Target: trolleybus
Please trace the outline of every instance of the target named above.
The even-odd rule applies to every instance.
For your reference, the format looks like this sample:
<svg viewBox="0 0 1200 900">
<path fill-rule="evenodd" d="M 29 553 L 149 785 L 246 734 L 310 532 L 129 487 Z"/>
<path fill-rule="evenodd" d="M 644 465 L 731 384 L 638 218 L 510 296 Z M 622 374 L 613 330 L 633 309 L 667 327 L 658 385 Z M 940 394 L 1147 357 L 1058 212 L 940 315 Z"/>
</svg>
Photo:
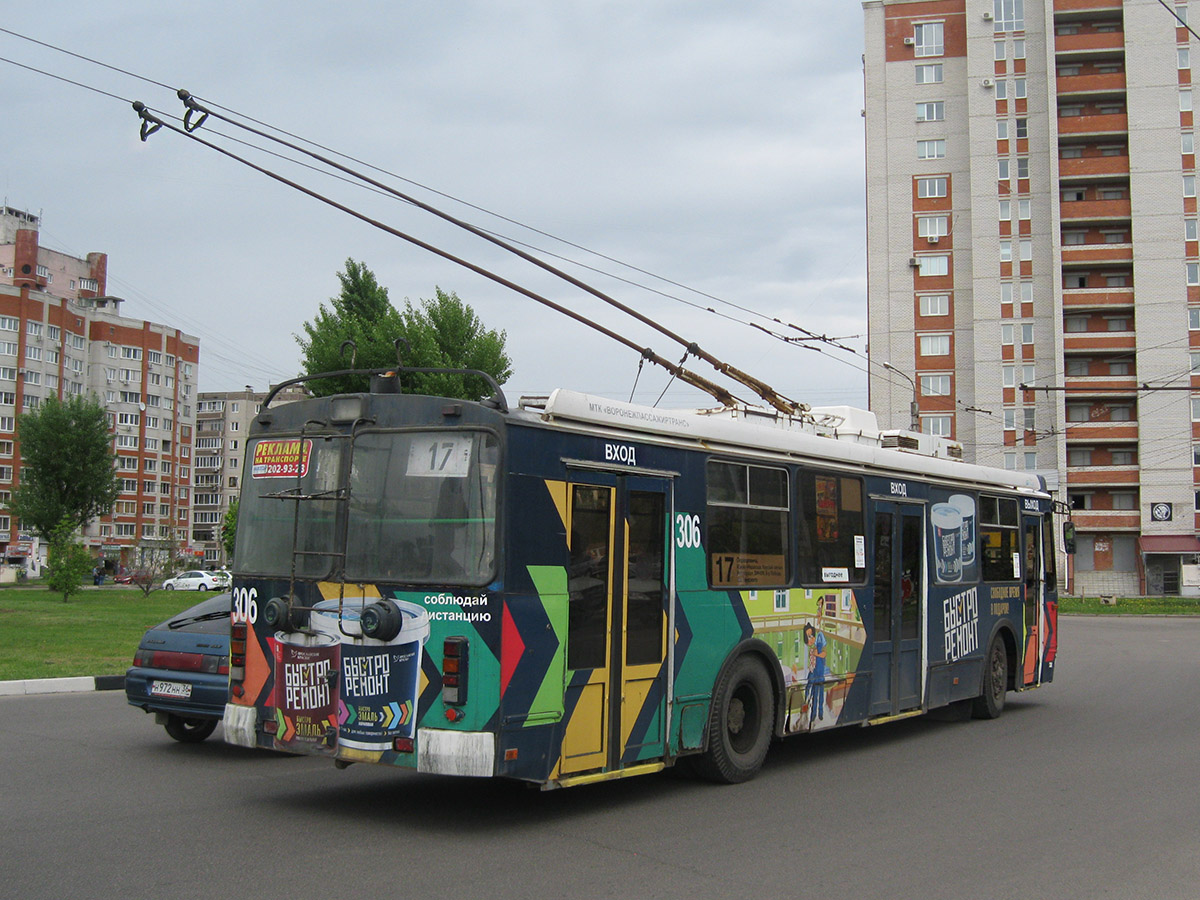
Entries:
<svg viewBox="0 0 1200 900">
<path fill-rule="evenodd" d="M 1029 690 L 1052 679 L 1058 638 L 1051 496 L 1038 475 L 964 464 L 959 444 L 933 436 L 877 429 L 873 414 L 839 408 L 795 416 L 743 407 L 687 412 L 646 407 L 563 390 L 510 407 L 500 391 L 480 402 L 398 393 L 389 374 L 373 380 L 370 392 L 307 399 L 260 410 L 246 448 L 235 558 L 230 693 L 224 716 L 224 736 L 234 744 L 454 775 L 511 778 L 550 788 L 614 779 L 685 764 L 716 781 L 740 782 L 757 773 L 772 740 L 845 725 L 874 725 L 961 703 L 981 718 L 1001 715 L 1008 692 Z"/>
</svg>

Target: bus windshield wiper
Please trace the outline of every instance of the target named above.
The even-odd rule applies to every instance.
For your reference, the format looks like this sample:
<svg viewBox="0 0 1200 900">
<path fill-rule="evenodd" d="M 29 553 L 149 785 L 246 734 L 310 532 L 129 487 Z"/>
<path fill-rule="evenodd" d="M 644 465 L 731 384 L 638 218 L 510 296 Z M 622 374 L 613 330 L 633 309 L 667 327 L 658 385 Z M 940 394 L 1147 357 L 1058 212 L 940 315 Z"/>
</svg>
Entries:
<svg viewBox="0 0 1200 900">
<path fill-rule="evenodd" d="M 307 500 L 319 499 L 333 495 L 338 495 L 342 493 L 343 488 L 336 488 L 309 494 L 302 493 L 299 488 L 295 488 L 282 491 L 269 493 L 260 495 L 265 498 L 280 499 Z"/>
</svg>

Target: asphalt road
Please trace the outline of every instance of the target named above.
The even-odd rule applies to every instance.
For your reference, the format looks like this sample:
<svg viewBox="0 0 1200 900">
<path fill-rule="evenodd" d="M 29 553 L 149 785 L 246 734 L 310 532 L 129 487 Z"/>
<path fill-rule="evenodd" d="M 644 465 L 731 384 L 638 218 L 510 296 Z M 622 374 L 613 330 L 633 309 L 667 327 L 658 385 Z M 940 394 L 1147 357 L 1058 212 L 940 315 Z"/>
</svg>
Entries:
<svg viewBox="0 0 1200 900">
<path fill-rule="evenodd" d="M 849 729 L 775 745 L 758 779 L 732 788 L 693 782 L 668 774 L 545 794 L 500 782 L 433 777 L 358 765 L 340 772 L 324 761 L 233 748 L 214 738 L 197 747 L 177 744 L 118 693 L 0 697 L 0 898 L 422 898 L 744 898 L 1105 898 L 1165 900 L 1200 897 L 1200 619 L 1070 618 L 1062 622 L 1057 682 L 1036 692 L 1010 696 L 1006 713 L 996 722 L 912 720 L 870 729 Z"/>
</svg>

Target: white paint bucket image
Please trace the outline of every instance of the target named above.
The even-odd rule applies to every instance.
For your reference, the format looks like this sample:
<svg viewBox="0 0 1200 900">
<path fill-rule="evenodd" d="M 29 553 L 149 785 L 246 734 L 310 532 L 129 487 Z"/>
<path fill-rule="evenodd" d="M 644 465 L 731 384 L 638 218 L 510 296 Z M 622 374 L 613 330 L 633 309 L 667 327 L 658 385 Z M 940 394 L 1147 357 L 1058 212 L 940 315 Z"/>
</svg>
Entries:
<svg viewBox="0 0 1200 900">
<path fill-rule="evenodd" d="M 961 549 L 962 565 L 964 570 L 975 564 L 976 556 L 976 508 L 974 499 L 970 495 L 956 494 L 949 497 L 948 503 L 960 512 L 962 516 L 962 530 Z"/>
<path fill-rule="evenodd" d="M 401 612 L 402 625 L 396 637 L 387 642 L 362 636 L 360 618 L 363 609 L 379 599 L 358 597 L 342 601 L 340 615 L 338 600 L 329 600 L 317 604 L 310 619 L 313 629 L 338 637 L 341 645 L 340 703 L 338 707 L 339 745 L 363 750 L 380 751 L 391 749 L 395 737 L 414 737 L 419 682 L 423 647 L 430 634 L 429 616 L 424 607 L 407 601 L 391 600 Z"/>
<path fill-rule="evenodd" d="M 341 644 L 334 636 L 322 633 L 277 632 L 275 636 L 275 654 L 276 658 L 274 696 L 278 726 L 275 742 L 286 747 L 305 746 L 310 751 L 317 747 L 331 754 L 336 748 L 331 736 L 337 732 L 338 690 Z"/>
<path fill-rule="evenodd" d="M 953 506 L 948 503 L 939 503 L 931 507 L 930 518 L 934 534 L 934 542 L 936 573 L 938 582 L 959 582 L 962 577 L 962 539 L 963 525 L 961 513 Z"/>
</svg>

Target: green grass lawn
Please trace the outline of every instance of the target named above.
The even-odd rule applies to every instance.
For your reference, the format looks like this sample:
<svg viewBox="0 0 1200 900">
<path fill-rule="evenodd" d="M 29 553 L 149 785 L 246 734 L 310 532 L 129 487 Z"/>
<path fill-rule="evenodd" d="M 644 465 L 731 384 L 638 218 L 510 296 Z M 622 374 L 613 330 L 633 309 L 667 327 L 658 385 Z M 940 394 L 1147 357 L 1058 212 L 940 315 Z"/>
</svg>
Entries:
<svg viewBox="0 0 1200 900">
<path fill-rule="evenodd" d="M 39 587 L 6 587 L 0 590 L 0 681 L 85 675 L 122 675 L 132 663 L 134 653 L 145 630 L 200 601 L 212 593 L 156 591 L 145 597 L 138 588 L 86 588 L 64 603 L 60 595 Z"/>
<path fill-rule="evenodd" d="M 1200 598 L 1164 597 L 1132 598 L 1115 598 L 1111 605 L 1103 604 L 1099 598 L 1094 597 L 1084 598 L 1059 596 L 1059 612 L 1063 614 L 1116 615 L 1200 615 Z"/>
</svg>

